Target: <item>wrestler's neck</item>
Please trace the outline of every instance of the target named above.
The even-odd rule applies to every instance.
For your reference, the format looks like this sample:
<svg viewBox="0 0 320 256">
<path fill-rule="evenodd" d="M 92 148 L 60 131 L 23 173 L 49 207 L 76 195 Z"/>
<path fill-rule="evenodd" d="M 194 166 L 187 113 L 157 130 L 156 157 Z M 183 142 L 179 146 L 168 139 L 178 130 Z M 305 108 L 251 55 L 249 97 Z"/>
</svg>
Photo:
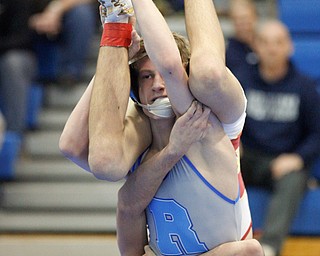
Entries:
<svg viewBox="0 0 320 256">
<path fill-rule="evenodd" d="M 152 148 L 156 149 L 159 151 L 163 149 L 164 147 L 168 145 L 169 140 L 172 128 L 174 124 L 175 120 L 175 118 L 156 119 L 150 118 L 151 129 L 152 133 Z"/>
</svg>

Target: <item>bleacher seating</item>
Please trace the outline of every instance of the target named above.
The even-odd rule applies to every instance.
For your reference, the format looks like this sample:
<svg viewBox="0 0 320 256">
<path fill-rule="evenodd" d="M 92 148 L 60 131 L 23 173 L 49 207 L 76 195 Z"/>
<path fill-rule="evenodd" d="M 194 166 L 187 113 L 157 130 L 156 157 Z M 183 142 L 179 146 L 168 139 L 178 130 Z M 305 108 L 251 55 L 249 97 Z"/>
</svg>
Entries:
<svg viewBox="0 0 320 256">
<path fill-rule="evenodd" d="M 279 17 L 288 27 L 290 31 L 293 35 L 309 33 L 310 34 L 320 34 L 320 17 L 319 13 L 320 7 L 320 0 L 278 0 L 278 9 Z"/>
<path fill-rule="evenodd" d="M 320 56 L 320 14 L 320 0 L 306 0 L 302 1 L 296 0 L 278 0 L 278 9 L 279 17 L 287 26 L 292 36 L 295 49 L 293 60 L 298 67 L 304 72 L 314 78 L 320 83 L 320 70 L 319 66 Z"/>
<path fill-rule="evenodd" d="M 306 192 L 302 201 L 300 207 L 294 220 L 292 224 L 290 234 L 295 235 L 304 235 L 308 236 L 315 235 L 320 235 L 320 188 L 309 188 Z M 263 229 L 263 222 L 266 215 L 266 211 L 270 200 L 270 192 L 265 189 L 254 187 L 248 187 L 247 189 L 252 217 L 253 227 L 254 231 L 258 231 Z"/>
<path fill-rule="evenodd" d="M 13 132 L 6 132 L 5 135 L 3 145 L 1 150 L 0 151 L 0 180 L 10 180 L 14 178 L 15 172 L 15 164 L 20 152 L 21 138 L 17 133 Z"/>
<path fill-rule="evenodd" d="M 38 63 L 38 73 L 37 77 L 40 82 L 46 82 L 54 80 L 56 76 L 57 68 L 57 46 L 55 42 L 51 42 L 46 40 L 43 40 L 39 39 L 39 41 L 35 43 L 34 47 L 37 55 Z"/>
<path fill-rule="evenodd" d="M 308 75 L 317 80 L 320 85 L 320 65 L 319 67 L 320 59 L 320 31 L 318 36 L 313 36 L 315 35 L 309 36 L 307 35 L 293 36 L 294 49 L 295 51 L 293 57 L 292 56 L 293 61 L 301 71 Z M 320 12 L 320 6 L 319 8 L 319 14 Z M 320 22 L 319 25 L 320 28 Z"/>
<path fill-rule="evenodd" d="M 320 181 L 320 158 L 318 158 L 318 159 L 314 164 L 311 170 L 311 174 L 313 178 L 314 177 L 316 180 Z"/>
<path fill-rule="evenodd" d="M 15 171 L 15 165 L 18 158 L 21 147 L 21 142 L 22 140 L 21 135 L 13 131 L 6 131 L 4 138 L 3 145 L 0 151 L 0 180 L 10 180 L 14 179 Z M 42 102 L 43 94 L 42 88 L 37 85 L 32 85 L 29 93 L 26 118 L 26 125 L 28 129 L 32 129 L 37 127 L 38 123 L 38 118 L 40 110 L 42 106 Z"/>
<path fill-rule="evenodd" d="M 278 9 L 279 17 L 288 27 L 294 43 L 294 53 L 292 57 L 293 61 L 301 71 L 308 75 L 317 81 L 319 90 L 320 90 L 320 33 L 320 0 L 306 0 L 302 1 L 296 0 L 278 0 Z M 312 174 L 316 174 L 316 178 L 320 179 L 320 164 L 316 164 L 312 170 Z M 319 157 L 318 163 L 320 160 L 320 155 Z"/>
<path fill-rule="evenodd" d="M 320 69 L 318 65 L 320 60 L 320 14 L 320 0 L 306 0 L 302 1 L 298 0 L 278 0 L 278 9 L 279 17 L 287 26 L 293 39 L 295 50 L 293 57 L 293 60 L 302 71 L 316 79 L 320 82 Z"/>
<path fill-rule="evenodd" d="M 15 164 L 20 152 L 21 143 L 22 137 L 15 132 L 11 131 L 7 131 L 5 135 L 2 149 L 0 151 L 0 180 L 10 180 L 14 179 L 15 169 Z M 39 114 L 42 107 L 43 95 L 44 94 L 42 85 L 38 84 L 33 84 L 30 88 L 28 100 L 26 119 L 26 125 L 28 129 L 34 129 L 38 127 Z"/>
<path fill-rule="evenodd" d="M 320 13 L 320 0 L 278 0 L 278 9 L 279 17 L 288 27 L 294 43 L 295 51 L 292 60 L 300 70 L 318 81 L 320 91 Z M 290 234 L 295 235 L 303 235 L 307 236 L 314 235 L 320 235 L 320 186 L 314 186 L 316 187 L 308 188 L 301 203 L 299 210 L 292 224 Z M 253 229 L 257 231 L 262 229 L 267 207 L 270 199 L 270 192 L 264 189 L 255 187 L 247 187 L 253 223 Z M 319 158 L 311 169 L 310 176 L 320 182 L 320 155 Z"/>
<path fill-rule="evenodd" d="M 27 114 L 26 118 L 27 128 L 31 130 L 38 128 L 38 124 L 39 114 L 41 110 L 44 96 L 44 89 L 42 84 L 40 84 L 34 83 L 31 87 L 29 93 L 28 103 L 27 110 Z"/>
</svg>

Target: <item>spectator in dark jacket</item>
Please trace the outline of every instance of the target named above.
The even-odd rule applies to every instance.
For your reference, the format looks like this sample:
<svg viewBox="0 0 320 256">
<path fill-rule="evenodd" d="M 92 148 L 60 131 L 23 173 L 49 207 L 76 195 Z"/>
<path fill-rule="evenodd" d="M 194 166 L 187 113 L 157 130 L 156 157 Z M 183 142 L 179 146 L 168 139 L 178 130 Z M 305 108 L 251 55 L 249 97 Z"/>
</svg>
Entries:
<svg viewBox="0 0 320 256">
<path fill-rule="evenodd" d="M 17 132 L 22 136 L 25 129 L 26 121 L 26 115 L 28 91 L 36 72 L 36 58 L 32 48 L 32 32 L 28 26 L 28 22 L 29 18 L 34 12 L 33 0 L 2 0 L 0 4 L 0 90 L 0 102 L 3 113 L 7 123 L 7 130 Z"/>
<path fill-rule="evenodd" d="M 31 17 L 29 24 L 34 31 L 39 35 L 36 39 L 36 44 L 45 49 L 49 49 L 50 53 L 39 52 L 45 56 L 39 56 L 44 59 L 51 58 L 51 65 L 46 69 L 41 67 L 42 63 L 40 61 L 40 79 L 45 82 L 57 82 L 65 86 L 73 85 L 81 81 L 85 78 L 84 73 L 91 42 L 97 27 L 97 16 L 98 2 L 94 0 L 33 0 L 37 2 L 39 12 Z M 43 62 L 45 65 L 47 62 Z"/>
<path fill-rule="evenodd" d="M 241 82 L 246 94 L 248 102 L 247 109 L 247 117 L 242 136 L 242 144 L 243 148 L 241 164 L 244 180 L 247 186 L 253 185 L 266 187 L 272 191 L 272 195 L 263 229 L 261 240 L 266 256 L 275 255 L 280 252 L 284 241 L 289 231 L 304 192 L 308 175 L 308 169 L 319 155 L 320 149 L 320 96 L 316 89 L 316 84 L 309 78 L 298 71 L 290 60 L 293 50 L 293 45 L 287 28 L 279 20 L 269 20 L 257 29 L 254 46 L 259 60 L 258 66 L 243 73 Z"/>
<path fill-rule="evenodd" d="M 229 7 L 229 13 L 234 29 L 234 33 L 232 37 L 228 38 L 226 52 L 226 62 L 227 66 L 235 75 L 240 81 L 244 72 L 246 72 L 254 67 L 257 63 L 257 58 L 254 52 L 253 47 L 253 41 L 255 28 L 258 20 L 258 13 L 255 4 L 252 0 L 231 0 Z"/>
</svg>

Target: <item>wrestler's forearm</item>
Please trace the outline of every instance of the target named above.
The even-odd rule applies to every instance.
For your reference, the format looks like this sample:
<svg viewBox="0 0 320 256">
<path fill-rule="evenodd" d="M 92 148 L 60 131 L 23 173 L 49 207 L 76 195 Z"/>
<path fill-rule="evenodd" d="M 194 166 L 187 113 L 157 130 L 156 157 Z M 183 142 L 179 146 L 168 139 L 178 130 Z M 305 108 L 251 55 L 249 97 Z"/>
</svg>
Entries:
<svg viewBox="0 0 320 256">
<path fill-rule="evenodd" d="M 146 224 L 145 209 L 152 199 L 159 187 L 165 176 L 182 156 L 181 155 L 170 151 L 170 147 L 167 147 L 139 166 L 139 168 L 129 175 L 125 183 L 118 193 L 117 222 L 117 235 L 118 245 L 122 256 L 129 255 L 142 255 L 144 251 L 144 245 L 148 244 L 146 232 Z"/>
<path fill-rule="evenodd" d="M 179 160 L 183 155 L 183 153 L 173 151 L 169 145 L 161 151 L 157 153 L 149 159 L 139 166 L 139 168 L 129 175 L 124 185 L 120 190 L 118 195 L 119 199 L 119 208 L 130 211 L 130 215 L 134 216 L 142 213 L 151 201 L 163 180 L 164 178 L 171 169 Z"/>
<path fill-rule="evenodd" d="M 88 121 L 90 100 L 94 78 L 93 77 L 89 84 L 84 93 L 75 107 L 71 113 L 65 125 L 59 140 L 59 147 L 61 151 L 65 156 L 78 165 L 89 172 L 90 170 L 88 163 L 88 147 L 89 143 L 88 126 Z"/>
<path fill-rule="evenodd" d="M 149 57 L 156 68 L 161 74 L 166 84 L 166 89 L 172 105 L 179 114 L 185 113 L 185 112 L 191 104 L 193 98 L 187 85 L 187 75 L 184 67 L 183 66 L 178 48 L 169 27 L 164 18 L 152 0 L 132 0 L 134 8 L 141 34 L 145 42 L 146 49 Z"/>
<path fill-rule="evenodd" d="M 164 18 L 152 0 L 132 0 L 132 2 L 139 27 L 142 37 L 146 43 L 146 48 L 149 56 L 157 67 L 160 68 L 164 65 L 171 60 L 172 62 L 176 59 L 178 59 L 180 64 L 181 62 L 179 52 L 174 40 L 171 32 Z M 161 72 L 161 68 L 157 71 Z"/>
</svg>

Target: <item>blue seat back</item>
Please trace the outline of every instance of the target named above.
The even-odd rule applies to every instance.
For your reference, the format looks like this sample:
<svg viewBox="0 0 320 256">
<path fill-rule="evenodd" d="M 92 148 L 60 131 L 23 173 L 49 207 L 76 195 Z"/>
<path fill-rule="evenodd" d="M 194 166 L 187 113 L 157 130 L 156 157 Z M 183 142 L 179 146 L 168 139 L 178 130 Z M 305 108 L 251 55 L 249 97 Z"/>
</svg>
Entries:
<svg viewBox="0 0 320 256">
<path fill-rule="evenodd" d="M 312 167 L 310 172 L 311 176 L 315 178 L 320 182 L 320 156 L 315 162 Z"/>
<path fill-rule="evenodd" d="M 263 228 L 263 224 L 266 214 L 270 199 L 270 192 L 266 190 L 259 187 L 247 187 L 247 189 L 249 204 L 251 211 L 252 223 L 252 227 L 254 231 L 257 231 L 262 229 Z"/>
<path fill-rule="evenodd" d="M 278 0 L 278 9 L 279 17 L 289 28 L 292 34 L 301 33 L 320 33 L 320 0 Z"/>
<path fill-rule="evenodd" d="M 295 51 L 292 57 L 293 61 L 301 71 L 315 79 L 320 83 L 320 33 L 319 36 L 305 37 L 293 37 L 293 40 Z M 319 14 L 320 17 L 320 11 Z M 320 23 L 319 26 L 320 28 Z"/>
<path fill-rule="evenodd" d="M 15 167 L 16 161 L 19 155 L 21 143 L 21 138 L 17 133 L 13 132 L 6 132 L 5 135 L 3 145 L 1 150 L 0 151 L 0 180 L 10 180 L 14 178 L 15 174 Z"/>
<path fill-rule="evenodd" d="M 39 124 L 39 115 L 42 108 L 44 95 L 44 89 L 42 85 L 40 84 L 35 83 L 31 85 L 29 93 L 27 111 L 26 122 L 27 128 L 32 130 L 37 128 Z"/>
<path fill-rule="evenodd" d="M 306 193 L 302 201 L 299 209 L 291 227 L 290 233 L 294 235 L 320 235 L 320 188 L 316 189 L 309 189 Z"/>
<path fill-rule="evenodd" d="M 302 200 L 298 211 L 294 219 L 290 229 L 290 234 L 295 235 L 303 235 L 307 236 L 314 235 L 320 235 L 320 187 L 316 188 L 307 190 Z M 256 232 L 263 231 L 263 224 L 265 220 L 268 205 L 270 201 L 270 192 L 262 188 L 249 186 L 247 189 L 252 219 L 252 223 L 253 231 Z"/>
</svg>

